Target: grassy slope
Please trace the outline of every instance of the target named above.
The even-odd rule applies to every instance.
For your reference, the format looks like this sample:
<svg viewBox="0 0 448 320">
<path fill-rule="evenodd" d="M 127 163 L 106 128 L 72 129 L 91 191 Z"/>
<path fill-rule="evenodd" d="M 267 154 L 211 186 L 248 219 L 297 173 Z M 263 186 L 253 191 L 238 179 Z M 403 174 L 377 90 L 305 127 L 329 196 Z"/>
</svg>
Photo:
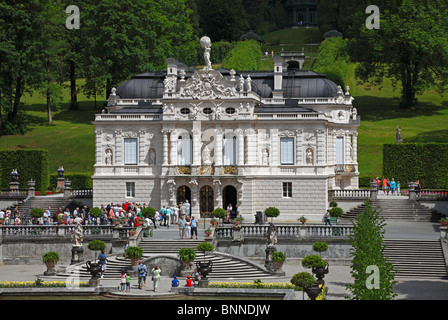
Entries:
<svg viewBox="0 0 448 320">
<path fill-rule="evenodd" d="M 348 83 L 352 96 L 355 97 L 354 104 L 362 118 L 358 139 L 358 156 L 359 168 L 362 176 L 374 176 L 382 174 L 382 144 L 387 143 L 394 143 L 397 124 L 401 126 L 404 142 L 446 142 L 448 137 L 448 99 L 433 91 L 429 91 L 419 98 L 421 104 L 416 111 L 402 110 L 397 109 L 399 92 L 392 89 L 390 81 L 386 80 L 381 91 L 377 87 L 369 90 L 366 86 L 357 84 L 354 78 L 354 65 L 351 65 Z M 80 110 L 68 110 L 69 95 L 67 91 L 64 107 L 59 111 L 53 113 L 54 124 L 50 125 L 46 123 L 47 116 L 44 97 L 36 95 L 24 99 L 32 121 L 31 130 L 24 135 L 12 136 L 5 136 L 0 138 L 0 148 L 17 148 L 20 144 L 30 148 L 43 148 L 49 150 L 50 158 L 50 173 L 56 173 L 58 166 L 63 165 L 67 172 L 93 172 L 94 156 L 94 128 L 91 123 L 94 119 L 94 114 L 101 111 L 101 102 L 95 110 L 91 101 L 81 94 L 77 95 L 80 102 Z M 312 39 L 303 34 L 306 30 L 290 29 L 280 32 L 278 31 L 264 36 L 265 39 L 273 39 L 278 36 L 281 44 L 288 39 L 298 39 L 300 48 L 305 43 L 303 39 Z"/>
</svg>

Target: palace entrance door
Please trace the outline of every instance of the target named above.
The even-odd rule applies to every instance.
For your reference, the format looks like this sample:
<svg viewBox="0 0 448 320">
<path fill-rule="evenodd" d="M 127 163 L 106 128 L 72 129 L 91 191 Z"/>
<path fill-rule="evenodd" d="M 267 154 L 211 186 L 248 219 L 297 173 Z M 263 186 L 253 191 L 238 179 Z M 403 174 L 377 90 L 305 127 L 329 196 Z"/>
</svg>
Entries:
<svg viewBox="0 0 448 320">
<path fill-rule="evenodd" d="M 210 186 L 206 185 L 202 187 L 201 186 L 200 193 L 200 213 L 201 217 L 211 217 L 213 216 L 214 204 L 214 195 L 213 188 Z"/>
<path fill-rule="evenodd" d="M 177 190 L 177 203 L 179 206 L 181 202 L 185 203 L 185 202 L 187 199 L 190 204 L 191 202 L 191 191 L 189 187 L 185 185 L 181 185 Z"/>
</svg>

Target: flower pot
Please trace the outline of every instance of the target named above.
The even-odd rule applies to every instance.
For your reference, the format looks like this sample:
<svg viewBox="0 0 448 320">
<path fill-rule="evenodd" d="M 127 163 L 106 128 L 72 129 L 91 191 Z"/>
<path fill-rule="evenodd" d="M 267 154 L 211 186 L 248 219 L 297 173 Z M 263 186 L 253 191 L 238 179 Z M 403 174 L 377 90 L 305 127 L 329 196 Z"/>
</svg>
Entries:
<svg viewBox="0 0 448 320">
<path fill-rule="evenodd" d="M 129 231 L 129 235 L 132 237 L 134 237 L 136 235 L 136 231 Z"/>
<path fill-rule="evenodd" d="M 304 290 L 307 294 L 310 300 L 316 300 L 317 296 L 318 297 L 322 290 L 319 286 L 320 285 L 314 285 L 316 286 L 309 287 L 304 289 Z"/>
<path fill-rule="evenodd" d="M 274 270 L 276 271 L 280 271 L 282 269 L 283 263 L 284 262 L 273 261 Z"/>
<path fill-rule="evenodd" d="M 199 272 L 202 276 L 202 279 L 207 279 L 207 275 L 211 272 L 212 272 L 212 267 L 213 263 L 212 261 L 204 262 L 198 262 L 200 261 L 196 262 L 196 265 Z"/>
<path fill-rule="evenodd" d="M 56 262 L 54 261 L 49 261 L 45 263 L 47 268 L 47 269 L 44 273 L 44 275 L 49 276 L 54 275 L 56 274 L 55 269 Z"/>
<path fill-rule="evenodd" d="M 92 278 L 99 278 L 99 275 L 101 271 L 101 266 L 97 263 L 93 263 L 90 261 L 88 261 L 86 262 L 87 270 L 92 276 Z"/>
<path fill-rule="evenodd" d="M 135 258 L 131 258 L 131 264 L 133 267 L 138 266 L 140 259 L 140 257 L 133 257 Z"/>
<path fill-rule="evenodd" d="M 318 283 L 322 283 L 324 282 L 323 279 L 325 276 L 329 271 L 329 265 L 330 264 L 326 263 L 326 267 L 321 268 L 317 268 L 313 267 L 312 270 L 312 271 L 316 276 Z"/>
</svg>

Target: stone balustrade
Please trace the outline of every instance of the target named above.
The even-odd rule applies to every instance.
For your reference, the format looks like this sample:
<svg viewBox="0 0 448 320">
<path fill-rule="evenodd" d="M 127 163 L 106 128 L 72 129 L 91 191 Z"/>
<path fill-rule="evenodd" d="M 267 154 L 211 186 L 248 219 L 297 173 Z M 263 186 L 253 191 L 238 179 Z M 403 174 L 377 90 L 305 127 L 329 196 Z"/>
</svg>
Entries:
<svg viewBox="0 0 448 320">
<path fill-rule="evenodd" d="M 337 238 L 346 239 L 352 232 L 353 228 L 353 224 L 328 226 L 322 225 L 305 224 L 307 225 L 276 225 L 278 234 L 277 235 L 278 239 L 299 238 Z M 268 231 L 269 225 L 263 226 L 242 225 L 239 231 L 244 238 L 257 237 L 264 237 Z M 216 227 L 214 233 L 217 239 L 232 238 L 234 237 L 234 231 L 233 227 Z"/>
<path fill-rule="evenodd" d="M 75 226 L 69 225 L 48 226 L 40 225 L 2 225 L 0 228 L 0 234 L 3 238 L 8 237 L 18 237 L 16 238 L 24 237 L 47 236 L 70 237 L 73 233 Z M 83 228 L 83 233 L 85 237 L 128 238 L 131 227 L 116 227 L 112 225 L 85 225 Z"/>
</svg>

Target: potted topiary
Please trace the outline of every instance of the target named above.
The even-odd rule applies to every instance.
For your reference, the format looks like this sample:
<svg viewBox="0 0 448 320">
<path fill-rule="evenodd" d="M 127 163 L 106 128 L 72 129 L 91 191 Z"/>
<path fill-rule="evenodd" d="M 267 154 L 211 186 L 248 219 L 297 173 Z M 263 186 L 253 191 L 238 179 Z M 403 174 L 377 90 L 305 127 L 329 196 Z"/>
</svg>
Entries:
<svg viewBox="0 0 448 320">
<path fill-rule="evenodd" d="M 186 269 L 190 267 L 191 266 L 191 262 L 196 258 L 196 251 L 192 248 L 180 248 L 178 252 L 179 259 L 180 259 L 183 265 L 184 269 Z"/>
<path fill-rule="evenodd" d="M 30 210 L 30 215 L 33 219 L 33 224 L 39 224 L 38 219 L 42 218 L 44 214 L 44 210 L 39 208 L 34 208 Z"/>
<path fill-rule="evenodd" d="M 290 281 L 297 289 L 295 290 L 299 290 L 303 292 L 303 300 L 304 298 L 304 292 L 307 292 L 308 296 L 313 300 L 318 296 L 320 292 L 319 287 L 317 284 L 316 280 L 312 274 L 307 272 L 296 273 L 291 279 Z"/>
<path fill-rule="evenodd" d="M 308 220 L 303 216 L 302 216 L 298 218 L 298 221 L 302 223 L 303 226 L 306 222 Z"/>
<path fill-rule="evenodd" d="M 442 226 L 446 226 L 447 224 L 447 219 L 446 218 L 442 218 L 440 219 L 440 223 Z"/>
<path fill-rule="evenodd" d="M 243 222 L 244 218 L 242 217 L 237 217 L 235 220 L 234 225 L 239 225 Z"/>
<path fill-rule="evenodd" d="M 344 213 L 343 209 L 339 207 L 334 207 L 330 209 L 330 217 L 332 217 L 336 219 L 336 223 L 337 223 L 337 219 L 343 215 Z"/>
<path fill-rule="evenodd" d="M 143 217 L 148 218 L 146 217 L 150 218 L 154 218 L 155 214 L 156 214 L 156 210 L 154 208 L 150 207 L 144 207 L 141 212 Z"/>
<path fill-rule="evenodd" d="M 129 233 L 130 237 L 134 237 L 136 234 L 136 229 L 134 228 L 130 230 L 129 229 Z"/>
<path fill-rule="evenodd" d="M 274 207 L 268 207 L 264 212 L 267 217 L 271 217 L 271 221 L 273 221 L 273 217 L 274 218 L 278 217 L 280 213 L 279 209 L 278 209 Z"/>
<path fill-rule="evenodd" d="M 59 253 L 54 251 L 50 251 L 43 254 L 42 257 L 43 262 L 46 264 L 47 269 L 48 270 L 44 272 L 44 275 L 55 275 L 55 266 L 60 259 Z"/>
<path fill-rule="evenodd" d="M 274 264 L 274 269 L 277 271 L 281 270 L 284 263 L 286 259 L 286 254 L 280 251 L 275 251 L 271 254 L 271 258 Z"/>
<path fill-rule="evenodd" d="M 138 265 L 139 261 L 143 256 L 143 250 L 141 247 L 135 246 L 129 246 L 126 250 L 125 255 L 126 253 L 126 258 L 132 259 L 131 260 L 131 264 L 133 268 L 136 268 Z"/>
<path fill-rule="evenodd" d="M 213 215 L 214 217 L 219 219 L 223 219 L 226 215 L 226 211 L 222 208 L 216 208 L 215 210 L 214 208 Z"/>
<path fill-rule="evenodd" d="M 314 251 L 318 252 L 321 257 L 321 252 L 324 252 L 328 250 L 328 244 L 325 242 L 315 242 L 312 247 Z"/>
<path fill-rule="evenodd" d="M 213 218 L 213 219 L 210 220 L 210 224 L 212 227 L 216 227 L 218 223 L 218 221 L 217 220 Z"/>
<path fill-rule="evenodd" d="M 98 218 L 100 218 L 103 214 L 102 210 L 100 208 L 96 207 L 90 210 L 90 216 L 93 218 L 95 218 L 95 223 L 96 223 Z"/>
<path fill-rule="evenodd" d="M 203 252 L 204 256 L 204 262 L 197 261 L 196 263 L 198 270 L 201 274 L 203 276 L 202 278 L 203 280 L 207 280 L 207 276 L 211 271 L 212 273 L 212 268 L 213 262 L 211 261 L 206 262 L 205 260 L 205 256 L 206 252 L 210 252 L 214 250 L 214 246 L 211 243 L 207 242 L 201 242 L 201 243 L 197 245 L 197 250 Z"/>
<path fill-rule="evenodd" d="M 210 228 L 204 231 L 204 232 L 208 238 L 209 237 L 212 235 L 213 232 Z"/>
<path fill-rule="evenodd" d="M 315 274 L 317 278 L 319 283 L 323 283 L 323 279 L 325 276 L 329 271 L 329 267 L 328 263 L 319 256 L 317 255 L 308 255 L 302 259 L 302 266 L 306 268 L 311 268 L 313 273 Z"/>
</svg>

